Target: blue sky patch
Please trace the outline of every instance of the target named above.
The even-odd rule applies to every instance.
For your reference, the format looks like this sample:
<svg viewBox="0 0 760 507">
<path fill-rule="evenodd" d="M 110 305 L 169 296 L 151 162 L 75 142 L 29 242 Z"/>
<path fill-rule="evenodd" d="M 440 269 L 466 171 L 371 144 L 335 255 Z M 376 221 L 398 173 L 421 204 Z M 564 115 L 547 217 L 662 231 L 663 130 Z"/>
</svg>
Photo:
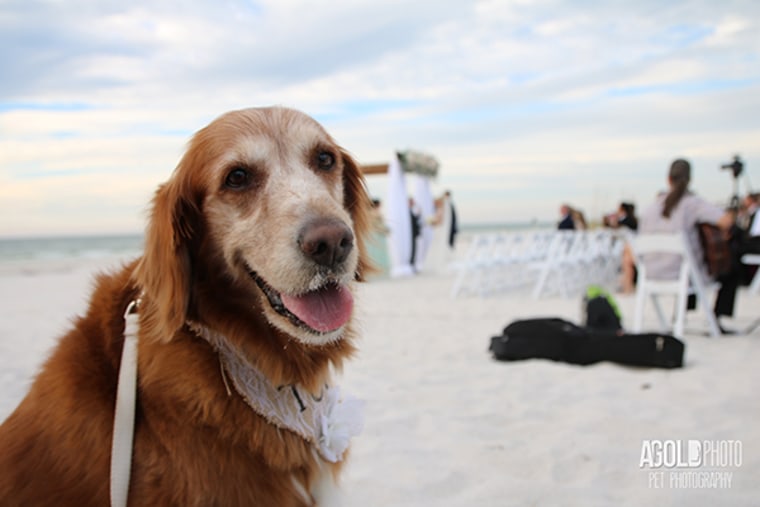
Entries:
<svg viewBox="0 0 760 507">
<path fill-rule="evenodd" d="M 58 103 L 54 102 L 50 103 L 40 102 L 0 102 L 0 113 L 15 111 L 41 111 L 64 112 L 73 112 L 97 109 L 94 105 L 78 102 L 69 102 L 71 103 L 62 102 Z"/>
</svg>

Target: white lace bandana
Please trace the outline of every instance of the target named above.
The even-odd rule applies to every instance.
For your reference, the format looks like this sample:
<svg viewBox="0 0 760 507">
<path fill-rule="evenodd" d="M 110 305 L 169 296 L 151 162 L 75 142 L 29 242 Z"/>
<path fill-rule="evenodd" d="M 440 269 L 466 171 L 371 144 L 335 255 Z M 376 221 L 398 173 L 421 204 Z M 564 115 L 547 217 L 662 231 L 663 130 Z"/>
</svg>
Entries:
<svg viewBox="0 0 760 507">
<path fill-rule="evenodd" d="M 275 386 L 257 369 L 252 365 L 228 342 L 224 336 L 196 323 L 188 322 L 189 328 L 198 336 L 206 340 L 217 351 L 223 368 L 232 380 L 235 389 L 253 410 L 275 426 L 292 431 L 314 445 L 323 459 L 333 463 L 341 461 L 352 437 L 359 434 L 363 427 L 363 402 L 347 394 L 342 396 L 339 387 L 326 385 L 317 396 L 296 385 Z"/>
</svg>

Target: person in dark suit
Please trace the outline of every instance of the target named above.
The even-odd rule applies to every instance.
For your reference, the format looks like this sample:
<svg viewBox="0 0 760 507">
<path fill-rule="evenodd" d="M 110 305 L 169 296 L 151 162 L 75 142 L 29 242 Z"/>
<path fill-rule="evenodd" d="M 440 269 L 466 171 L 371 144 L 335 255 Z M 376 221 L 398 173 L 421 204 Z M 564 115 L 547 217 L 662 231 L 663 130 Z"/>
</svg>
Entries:
<svg viewBox="0 0 760 507">
<path fill-rule="evenodd" d="M 409 198 L 409 204 L 411 228 L 411 248 L 410 263 L 413 269 L 416 273 L 416 248 L 417 240 L 421 233 L 420 213 L 416 206 L 415 201 L 411 198 Z"/>
<path fill-rule="evenodd" d="M 453 250 L 455 243 L 455 237 L 458 232 L 457 217 L 456 212 L 451 196 L 451 192 L 447 190 L 445 193 L 445 196 L 451 211 L 451 221 L 449 235 L 449 245 Z"/>
<path fill-rule="evenodd" d="M 562 204 L 560 208 L 560 213 L 562 217 L 558 225 L 558 230 L 575 230 L 575 224 L 573 220 L 570 206 L 566 204 Z"/>
</svg>

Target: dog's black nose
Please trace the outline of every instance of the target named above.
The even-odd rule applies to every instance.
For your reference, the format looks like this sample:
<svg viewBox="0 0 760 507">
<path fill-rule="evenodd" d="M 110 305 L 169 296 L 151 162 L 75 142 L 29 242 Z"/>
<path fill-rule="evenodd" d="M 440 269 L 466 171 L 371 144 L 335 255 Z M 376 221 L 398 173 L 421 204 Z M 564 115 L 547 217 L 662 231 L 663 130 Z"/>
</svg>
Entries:
<svg viewBox="0 0 760 507">
<path fill-rule="evenodd" d="M 309 223 L 302 230 L 299 237 L 299 246 L 305 256 L 320 265 L 332 268 L 345 261 L 353 248 L 354 236 L 350 228 L 342 221 L 335 219 L 320 219 Z"/>
</svg>

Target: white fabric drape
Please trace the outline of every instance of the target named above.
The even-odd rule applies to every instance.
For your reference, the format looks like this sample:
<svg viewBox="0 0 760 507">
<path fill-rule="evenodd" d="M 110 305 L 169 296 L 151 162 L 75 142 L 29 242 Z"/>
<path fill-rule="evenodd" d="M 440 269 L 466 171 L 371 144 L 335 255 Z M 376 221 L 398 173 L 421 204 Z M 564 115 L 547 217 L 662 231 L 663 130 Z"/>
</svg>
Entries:
<svg viewBox="0 0 760 507">
<path fill-rule="evenodd" d="M 388 239 L 391 264 L 391 277 L 411 276 L 414 272 L 410 263 L 411 253 L 411 222 L 405 177 L 397 157 L 394 155 L 388 169 L 388 194 L 384 208 L 386 223 L 390 231 Z"/>
</svg>

